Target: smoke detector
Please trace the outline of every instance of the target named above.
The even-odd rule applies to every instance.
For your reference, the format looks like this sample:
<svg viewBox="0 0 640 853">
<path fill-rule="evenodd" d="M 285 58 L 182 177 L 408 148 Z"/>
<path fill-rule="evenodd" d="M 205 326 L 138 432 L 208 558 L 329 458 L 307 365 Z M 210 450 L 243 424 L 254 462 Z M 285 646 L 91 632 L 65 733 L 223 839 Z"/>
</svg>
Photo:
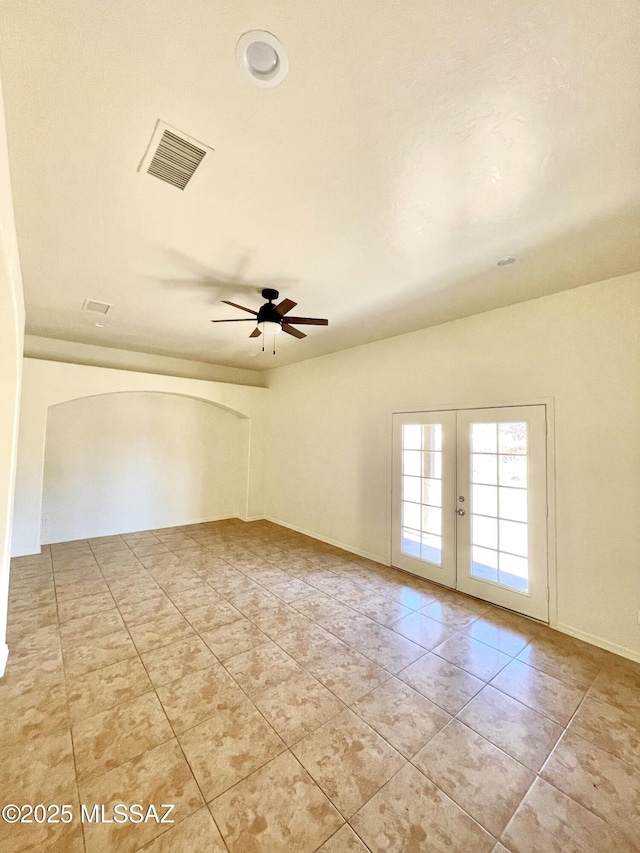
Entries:
<svg viewBox="0 0 640 853">
<path fill-rule="evenodd" d="M 288 58 L 283 45 L 273 34 L 266 31 L 252 30 L 243 34 L 238 41 L 236 47 L 236 60 L 253 84 L 260 87 L 273 87 L 278 85 L 288 73 Z"/>
</svg>

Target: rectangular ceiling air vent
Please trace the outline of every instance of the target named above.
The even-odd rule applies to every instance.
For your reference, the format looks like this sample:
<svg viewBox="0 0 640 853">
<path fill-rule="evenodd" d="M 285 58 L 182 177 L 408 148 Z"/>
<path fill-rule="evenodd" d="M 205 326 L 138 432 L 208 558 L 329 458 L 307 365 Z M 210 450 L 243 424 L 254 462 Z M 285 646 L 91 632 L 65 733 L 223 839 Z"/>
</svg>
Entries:
<svg viewBox="0 0 640 853">
<path fill-rule="evenodd" d="M 182 190 L 187 186 L 206 154 L 211 148 L 158 120 L 149 146 L 141 164 L 139 170 L 156 177 Z"/>
<path fill-rule="evenodd" d="M 112 305 L 110 304 L 88 299 L 85 299 L 83 306 L 83 310 L 101 314 L 102 315 L 106 315 Z"/>
</svg>

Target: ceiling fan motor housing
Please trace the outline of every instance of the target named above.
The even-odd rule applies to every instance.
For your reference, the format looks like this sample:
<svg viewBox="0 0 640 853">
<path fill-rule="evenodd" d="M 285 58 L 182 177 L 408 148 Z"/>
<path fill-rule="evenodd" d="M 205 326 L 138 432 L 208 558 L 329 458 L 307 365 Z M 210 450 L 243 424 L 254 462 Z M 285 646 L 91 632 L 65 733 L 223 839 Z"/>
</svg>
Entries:
<svg viewBox="0 0 640 853">
<path fill-rule="evenodd" d="M 259 309 L 257 317 L 257 323 L 270 322 L 280 324 L 282 323 L 282 317 L 279 313 L 275 305 L 270 302 L 268 302 Z"/>
</svg>

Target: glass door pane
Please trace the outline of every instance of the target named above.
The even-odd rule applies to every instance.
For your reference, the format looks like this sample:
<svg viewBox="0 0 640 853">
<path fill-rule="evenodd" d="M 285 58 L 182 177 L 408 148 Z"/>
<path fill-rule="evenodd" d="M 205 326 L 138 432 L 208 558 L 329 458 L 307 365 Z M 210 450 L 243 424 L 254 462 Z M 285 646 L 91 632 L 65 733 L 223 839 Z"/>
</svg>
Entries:
<svg viewBox="0 0 640 853">
<path fill-rule="evenodd" d="M 548 617 L 546 533 L 546 475 L 545 406 L 528 406 L 497 409 L 465 410 L 458 411 L 457 450 L 458 515 L 457 524 L 457 587 L 462 591 L 545 621 Z"/>
<path fill-rule="evenodd" d="M 455 584 L 455 524 L 453 519 L 455 479 L 455 412 L 430 412 L 418 414 L 394 415 L 393 435 L 394 447 L 393 541 L 392 546 L 393 565 L 450 586 Z"/>
<path fill-rule="evenodd" d="M 525 592 L 529 590 L 527 549 L 528 535 L 527 494 L 527 447 L 528 421 L 508 421 L 510 422 L 471 423 L 471 501 L 471 576 Z M 506 485 L 487 485 L 488 480 Z M 517 561 L 510 560 L 514 556 L 520 557 Z"/>
</svg>

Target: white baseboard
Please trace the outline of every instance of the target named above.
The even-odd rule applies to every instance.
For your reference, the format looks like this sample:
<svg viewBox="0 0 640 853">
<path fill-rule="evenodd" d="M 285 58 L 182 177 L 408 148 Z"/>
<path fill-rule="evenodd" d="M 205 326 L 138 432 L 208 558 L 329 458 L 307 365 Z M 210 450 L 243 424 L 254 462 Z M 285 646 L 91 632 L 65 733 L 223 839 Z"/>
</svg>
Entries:
<svg viewBox="0 0 640 853">
<path fill-rule="evenodd" d="M 241 518 L 238 513 L 232 513 L 210 517 L 202 517 L 190 520 L 168 521 L 143 527 L 136 526 L 128 529 L 118 529 L 98 528 L 94 531 L 87 532 L 83 535 L 78 535 L 77 531 L 64 535 L 64 538 L 50 541 L 42 541 L 42 545 L 57 544 L 69 541 L 75 541 L 94 538 L 121 535 L 125 535 L 133 533 L 144 532 L 151 529 L 160 529 L 172 527 L 181 527 L 225 520 Z M 15 556 L 27 556 L 25 555 L 12 555 Z"/>
<path fill-rule="evenodd" d="M 640 663 L 640 652 L 628 648 L 609 641 L 601 637 L 585 632 L 563 623 L 558 623 L 555 627 L 559 631 L 613 653 Z"/>
<path fill-rule="evenodd" d="M 7 643 L 0 645 L 0 679 L 4 674 L 6 665 L 9 653 L 9 649 Z"/>
<path fill-rule="evenodd" d="M 387 565 L 386 559 L 378 555 L 356 549 L 339 541 L 324 537 L 300 527 L 288 523 L 273 517 L 265 516 L 265 520 L 289 529 L 330 545 L 334 546 L 346 551 L 384 565 Z"/>
</svg>

